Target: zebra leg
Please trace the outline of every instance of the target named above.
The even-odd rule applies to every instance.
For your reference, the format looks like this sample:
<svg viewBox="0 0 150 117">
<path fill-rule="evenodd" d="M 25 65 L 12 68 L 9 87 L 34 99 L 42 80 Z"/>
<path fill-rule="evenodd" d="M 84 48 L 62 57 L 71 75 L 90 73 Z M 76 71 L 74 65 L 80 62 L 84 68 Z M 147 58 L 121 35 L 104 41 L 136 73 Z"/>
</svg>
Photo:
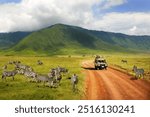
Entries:
<svg viewBox="0 0 150 117">
<path fill-rule="evenodd" d="M 144 73 L 142 75 L 144 80 Z"/>
<path fill-rule="evenodd" d="M 14 76 L 12 76 L 12 80 L 14 80 Z"/>
<path fill-rule="evenodd" d="M 6 79 L 6 76 L 2 75 L 2 80 Z"/>
<path fill-rule="evenodd" d="M 75 90 L 75 84 L 73 84 L 72 89 L 74 93 Z"/>
<path fill-rule="evenodd" d="M 50 83 L 49 81 L 49 86 L 52 88 L 54 84 L 52 80 Z"/>
</svg>

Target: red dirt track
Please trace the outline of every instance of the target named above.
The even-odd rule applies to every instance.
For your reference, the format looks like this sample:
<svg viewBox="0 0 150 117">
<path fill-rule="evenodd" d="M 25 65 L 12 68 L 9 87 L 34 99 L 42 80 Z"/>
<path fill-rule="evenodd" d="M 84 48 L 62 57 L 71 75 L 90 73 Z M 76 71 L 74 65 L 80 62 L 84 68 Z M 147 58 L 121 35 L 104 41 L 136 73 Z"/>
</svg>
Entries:
<svg viewBox="0 0 150 117">
<path fill-rule="evenodd" d="M 150 82 L 143 80 L 137 80 L 133 79 L 133 76 L 131 76 L 120 71 L 115 70 L 111 68 L 109 68 L 106 70 L 94 70 L 94 66 L 93 66 L 92 62 L 83 62 L 82 67 L 86 69 L 84 71 L 86 76 L 85 91 L 85 97 L 82 99 L 91 100 L 150 100 Z"/>
</svg>

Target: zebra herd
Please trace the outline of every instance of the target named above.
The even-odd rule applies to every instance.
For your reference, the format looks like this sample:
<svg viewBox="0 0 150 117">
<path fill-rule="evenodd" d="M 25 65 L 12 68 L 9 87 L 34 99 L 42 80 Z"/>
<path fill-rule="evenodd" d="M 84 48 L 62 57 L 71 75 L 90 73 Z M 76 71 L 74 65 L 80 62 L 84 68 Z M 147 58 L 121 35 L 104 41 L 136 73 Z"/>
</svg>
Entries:
<svg viewBox="0 0 150 117">
<path fill-rule="evenodd" d="M 54 88 L 58 88 L 56 87 L 60 86 L 60 83 L 62 79 L 62 76 L 67 74 L 69 73 L 68 69 L 67 69 L 63 67 L 58 66 L 58 67 L 50 69 L 50 71 L 46 74 L 38 74 L 38 73 L 34 71 L 34 69 L 30 66 L 23 64 L 19 61 L 9 61 L 7 65 L 6 63 L 2 68 L 3 69 L 2 76 L 2 80 L 4 80 L 8 77 L 12 77 L 13 81 L 16 74 L 24 75 L 25 77 L 30 79 L 30 82 L 33 82 L 40 83 L 40 82 L 44 84 L 44 86 L 46 86 L 45 83 L 48 84 L 49 87 Z M 76 74 L 74 74 L 68 79 L 71 79 L 72 89 L 74 92 L 77 89 L 78 77 Z M 13 64 L 15 66 L 14 69 L 15 70 L 9 71 L 7 69 L 8 64 L 9 64 Z M 43 62 L 39 60 L 37 61 L 37 65 L 43 65 Z"/>
<path fill-rule="evenodd" d="M 143 77 L 144 79 L 144 69 L 142 68 L 136 68 L 138 67 L 134 65 L 132 70 L 135 74 L 135 78 L 142 78 Z M 122 58 L 121 62 L 124 63 L 126 63 L 127 65 L 128 61 L 127 60 L 123 60 Z"/>
</svg>

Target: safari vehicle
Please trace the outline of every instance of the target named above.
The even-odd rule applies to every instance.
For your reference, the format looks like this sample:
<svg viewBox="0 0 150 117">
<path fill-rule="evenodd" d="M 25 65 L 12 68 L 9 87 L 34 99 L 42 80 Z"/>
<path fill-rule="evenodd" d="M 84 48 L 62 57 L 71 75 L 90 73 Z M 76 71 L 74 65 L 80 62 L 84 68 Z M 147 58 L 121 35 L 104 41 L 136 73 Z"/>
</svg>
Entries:
<svg viewBox="0 0 150 117">
<path fill-rule="evenodd" d="M 108 66 L 106 61 L 103 57 L 97 56 L 96 57 L 94 62 L 95 68 L 96 70 L 101 69 L 107 69 Z"/>
</svg>

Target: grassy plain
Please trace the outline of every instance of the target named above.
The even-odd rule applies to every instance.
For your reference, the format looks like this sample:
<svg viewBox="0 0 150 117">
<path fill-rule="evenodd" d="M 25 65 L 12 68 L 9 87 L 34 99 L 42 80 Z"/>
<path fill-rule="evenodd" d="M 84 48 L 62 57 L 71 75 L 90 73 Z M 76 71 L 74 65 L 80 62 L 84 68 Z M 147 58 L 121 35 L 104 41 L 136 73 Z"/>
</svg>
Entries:
<svg viewBox="0 0 150 117">
<path fill-rule="evenodd" d="M 115 54 L 111 55 L 105 55 L 105 57 L 107 60 L 109 65 L 113 66 L 111 67 L 116 67 L 118 69 L 123 70 L 123 71 L 128 73 L 134 75 L 133 71 L 132 70 L 134 65 L 136 65 L 138 69 L 139 68 L 143 68 L 145 72 L 145 74 L 144 78 L 146 79 L 150 79 L 150 55 L 148 54 L 121 54 L 123 55 L 119 54 Z M 128 63 L 124 63 L 120 61 L 122 60 L 126 60 L 127 62 Z"/>
<path fill-rule="evenodd" d="M 14 81 L 11 80 L 13 79 L 8 77 L 6 81 L 2 81 L 0 78 L 0 99 L 30 99 L 28 100 L 33 99 L 37 100 L 40 99 L 46 99 L 53 100 L 57 99 L 59 100 L 64 99 L 62 100 L 71 99 L 80 99 L 83 93 L 83 83 L 84 77 L 82 73 L 81 75 L 81 68 L 80 64 L 83 59 L 82 57 L 78 58 L 80 57 L 29 57 L 9 56 L 1 56 L 0 59 L 0 63 L 1 69 L 4 64 L 8 63 L 8 61 L 18 60 L 22 62 L 22 64 L 28 65 L 32 67 L 34 70 L 35 71 L 40 74 L 46 74 L 49 72 L 50 68 L 54 68 L 58 66 L 60 66 L 65 67 L 69 69 L 69 73 L 63 77 L 61 81 L 61 85 L 57 88 L 54 88 L 44 87 L 42 83 L 37 84 L 35 83 L 30 83 L 29 80 L 22 75 L 19 75 L 17 74 Z M 78 87 L 79 91 L 75 92 L 72 92 L 72 88 L 70 80 L 66 79 L 71 76 L 74 73 L 78 74 L 79 78 L 79 82 Z M 37 65 L 37 60 L 39 60 L 43 61 L 44 64 L 40 66 L 41 65 Z M 14 65 L 8 65 L 8 70 L 12 70 L 14 69 Z M 1 76 L 3 70 L 1 70 L 0 75 Z"/>
<path fill-rule="evenodd" d="M 0 80 L 0 99 L 4 99 L 27 100 L 73 100 L 77 100 L 81 99 L 84 94 L 84 75 L 82 71 L 81 65 L 82 61 L 90 60 L 94 60 L 94 56 L 92 55 L 87 55 L 83 57 L 82 55 L 78 56 L 74 56 L 68 57 L 68 55 L 66 56 L 44 57 L 32 57 L 12 56 L 0 56 L 0 67 L 2 68 L 3 64 L 4 65 L 9 61 L 18 60 L 20 61 L 24 64 L 31 66 L 37 73 L 42 74 L 46 74 L 49 72 L 50 68 L 53 68 L 59 66 L 65 67 L 69 69 L 69 74 L 65 75 L 62 80 L 61 84 L 58 88 L 54 88 L 44 87 L 42 83 L 37 84 L 35 83 L 30 83 L 28 79 L 21 75 L 16 74 L 14 82 L 11 78 L 9 78 L 5 81 Z M 140 54 L 136 55 L 128 54 L 103 54 L 104 58 L 106 58 L 107 61 L 109 66 L 111 65 L 112 66 L 134 75 L 132 71 L 133 64 L 134 65 L 135 65 L 139 68 L 143 68 L 145 71 L 145 79 L 150 80 L 150 55 L 146 54 Z M 74 73 L 75 73 L 79 75 L 79 79 L 78 90 L 76 93 L 72 92 L 71 82 L 67 78 L 73 74 Z M 37 60 L 39 60 L 43 61 L 44 65 L 39 66 L 38 64 L 37 66 Z M 8 70 L 13 70 L 15 66 L 11 65 L 8 65 Z M 127 65 L 126 63 L 122 63 L 121 60 L 127 60 Z M 1 68 L 0 75 L 1 76 L 3 70 Z"/>
</svg>

